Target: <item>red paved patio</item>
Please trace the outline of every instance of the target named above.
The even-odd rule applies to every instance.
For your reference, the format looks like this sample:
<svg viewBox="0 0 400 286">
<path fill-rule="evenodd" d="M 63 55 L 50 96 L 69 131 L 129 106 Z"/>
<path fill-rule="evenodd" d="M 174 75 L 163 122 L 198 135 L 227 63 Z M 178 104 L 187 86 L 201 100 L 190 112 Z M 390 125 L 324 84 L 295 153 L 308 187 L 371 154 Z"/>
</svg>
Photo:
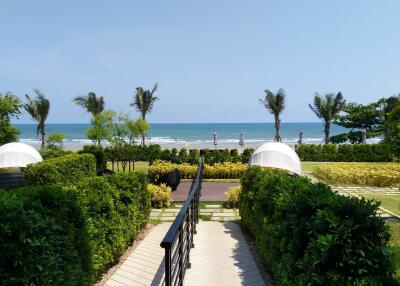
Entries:
<svg viewBox="0 0 400 286">
<path fill-rule="evenodd" d="M 240 185 L 240 183 L 215 182 L 214 182 L 203 182 L 202 185 L 201 196 L 200 201 L 226 201 L 226 196 L 223 194 L 231 187 Z M 191 186 L 191 182 L 181 182 L 176 191 L 172 192 L 172 201 L 185 201 L 188 195 L 189 190 Z"/>
</svg>

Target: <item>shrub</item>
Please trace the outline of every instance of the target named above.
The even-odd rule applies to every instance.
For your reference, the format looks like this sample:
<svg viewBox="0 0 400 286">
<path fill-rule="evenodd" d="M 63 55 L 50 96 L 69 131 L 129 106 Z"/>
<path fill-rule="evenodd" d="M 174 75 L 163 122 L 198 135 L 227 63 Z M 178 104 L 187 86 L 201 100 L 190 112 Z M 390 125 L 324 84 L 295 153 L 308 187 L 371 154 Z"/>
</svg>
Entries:
<svg viewBox="0 0 400 286">
<path fill-rule="evenodd" d="M 87 177 L 94 176 L 96 175 L 96 164 L 94 156 L 90 154 L 71 154 L 46 160 L 36 164 L 31 164 L 23 169 L 25 184 L 32 185 L 43 185 L 66 184 L 73 183 Z"/>
<path fill-rule="evenodd" d="M 237 187 L 230 187 L 228 191 L 229 192 L 225 192 L 226 198 L 227 196 L 227 201 L 225 202 L 225 206 L 228 208 L 235 208 L 239 207 L 239 199 L 241 188 L 240 186 L 235 186 Z"/>
<path fill-rule="evenodd" d="M 171 202 L 171 192 L 172 192 L 171 188 L 164 184 L 156 185 L 152 184 L 148 184 L 147 187 L 148 190 L 151 194 L 151 206 L 155 208 L 167 208 L 170 206 Z"/>
<path fill-rule="evenodd" d="M 191 149 L 190 151 L 189 149 L 188 162 L 186 162 L 192 165 L 198 165 L 199 163 L 200 158 L 200 154 L 199 150 L 195 149 Z"/>
<path fill-rule="evenodd" d="M 67 151 L 60 149 L 40 149 L 39 152 L 44 160 L 49 160 L 47 159 L 55 158 L 74 153 L 71 151 Z"/>
<path fill-rule="evenodd" d="M 399 285 L 395 277 L 394 263 L 391 259 L 391 252 L 388 245 L 390 235 L 384 221 L 377 213 L 379 204 L 373 201 L 351 197 L 340 196 L 331 191 L 330 187 L 322 183 L 312 184 L 310 180 L 304 177 L 293 177 L 265 170 L 259 167 L 254 167 L 245 172 L 241 180 L 242 184 L 242 190 L 240 196 L 240 212 L 243 222 L 255 236 L 257 247 L 266 263 L 271 266 L 275 277 L 281 285 Z"/>
<path fill-rule="evenodd" d="M 400 187 L 400 165 L 395 163 L 388 163 L 384 165 L 375 165 L 359 163 L 338 163 L 334 164 L 328 164 L 315 168 L 314 175 L 319 178 L 328 182 L 336 184 L 342 183 L 347 184 L 357 184 L 382 187 Z"/>
<path fill-rule="evenodd" d="M 325 145 L 304 144 L 300 145 L 296 145 L 295 149 L 297 153 L 302 161 L 318 161 L 322 162 L 331 161 L 356 162 L 387 162 L 392 161 L 392 156 L 387 145 L 383 144 L 347 144 L 339 145 L 329 144 Z"/>
<path fill-rule="evenodd" d="M 25 187 L 20 189 L 15 189 L 11 192 L 0 191 L 0 277 L 1 285 L 83 285 L 89 270 L 87 266 L 89 262 L 88 242 L 85 230 L 83 217 L 79 208 L 70 193 L 63 192 L 60 187 Z"/>
<path fill-rule="evenodd" d="M 203 176 L 204 179 L 233 179 L 240 178 L 241 174 L 247 169 L 247 165 L 240 163 L 220 163 L 213 165 L 204 165 Z M 195 178 L 198 165 L 191 165 L 186 163 L 182 164 L 175 164 L 170 162 L 162 161 L 156 161 L 149 167 L 148 172 L 149 176 L 153 178 L 155 181 L 163 175 L 170 172 L 175 169 L 179 170 L 182 179 L 191 179 Z"/>
<path fill-rule="evenodd" d="M 250 158 L 252 154 L 254 151 L 255 150 L 251 148 L 248 148 L 244 149 L 241 155 L 241 162 L 245 164 L 248 164 L 250 160 Z"/>
<path fill-rule="evenodd" d="M 96 145 L 84 145 L 82 150 L 81 150 L 77 153 L 82 154 L 86 153 L 94 155 L 96 162 L 96 166 L 97 174 L 102 174 L 107 167 L 107 160 L 106 158 L 104 149 L 100 146 Z"/>
</svg>

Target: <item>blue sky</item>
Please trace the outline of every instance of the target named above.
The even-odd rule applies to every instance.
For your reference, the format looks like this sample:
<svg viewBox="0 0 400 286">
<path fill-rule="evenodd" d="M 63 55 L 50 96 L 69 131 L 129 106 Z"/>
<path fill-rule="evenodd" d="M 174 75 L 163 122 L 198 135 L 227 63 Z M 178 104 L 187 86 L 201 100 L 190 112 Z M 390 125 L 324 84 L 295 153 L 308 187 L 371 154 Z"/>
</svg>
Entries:
<svg viewBox="0 0 400 286">
<path fill-rule="evenodd" d="M 281 87 L 287 91 L 287 107 L 282 117 L 283 121 L 294 122 L 318 121 L 308 108 L 315 91 L 322 93 L 342 91 L 346 100 L 365 103 L 400 92 L 400 34 L 398 16 L 400 1 L 296 1 L 239 1 L 233 0 L 173 1 L 0 1 L 0 91 L 11 91 L 21 97 L 27 93 L 32 94 L 32 88 L 38 88 L 50 98 L 52 105 L 48 123 L 63 123 L 88 122 L 89 116 L 71 102 L 72 97 L 92 91 L 105 97 L 107 108 L 127 112 L 136 86 L 151 88 L 155 81 L 159 83 L 159 100 L 149 118 L 149 122 L 272 122 L 272 118 L 257 100 L 264 95 L 264 89 L 276 90 Z M 18 122 L 30 123 L 29 117 L 23 115 Z"/>
</svg>

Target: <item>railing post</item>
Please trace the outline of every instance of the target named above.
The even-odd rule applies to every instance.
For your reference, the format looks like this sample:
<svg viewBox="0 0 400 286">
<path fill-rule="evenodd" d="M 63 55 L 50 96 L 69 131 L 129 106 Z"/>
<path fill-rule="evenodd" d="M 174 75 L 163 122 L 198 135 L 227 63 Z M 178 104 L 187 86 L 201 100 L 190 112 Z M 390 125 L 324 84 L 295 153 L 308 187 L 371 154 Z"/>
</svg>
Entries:
<svg viewBox="0 0 400 286">
<path fill-rule="evenodd" d="M 165 286 L 170 286 L 172 285 L 171 276 L 171 269 L 172 271 L 171 262 L 171 247 L 166 247 L 165 250 L 165 270 L 166 268 L 165 277 Z"/>
<path fill-rule="evenodd" d="M 178 285 L 183 285 L 183 278 L 184 273 L 183 268 L 183 258 L 184 260 L 183 253 L 183 242 L 184 244 L 183 237 L 184 239 L 183 230 L 183 223 L 180 227 L 179 242 L 179 274 L 178 272 L 179 277 L 179 281 Z"/>
</svg>

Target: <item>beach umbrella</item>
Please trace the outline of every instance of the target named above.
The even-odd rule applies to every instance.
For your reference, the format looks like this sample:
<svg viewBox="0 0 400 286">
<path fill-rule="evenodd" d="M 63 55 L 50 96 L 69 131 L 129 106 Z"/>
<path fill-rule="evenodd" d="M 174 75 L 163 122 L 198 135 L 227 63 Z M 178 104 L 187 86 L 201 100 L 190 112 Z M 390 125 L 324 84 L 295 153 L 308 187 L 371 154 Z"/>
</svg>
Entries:
<svg viewBox="0 0 400 286">
<path fill-rule="evenodd" d="M 367 132 L 365 128 L 364 127 L 361 131 L 362 139 L 361 137 L 362 141 L 362 144 L 366 144 L 366 142 Z"/>
<path fill-rule="evenodd" d="M 304 143 L 303 136 L 303 129 L 300 129 L 299 136 L 298 144 L 300 144 L 300 145 Z"/>
<path fill-rule="evenodd" d="M 214 130 L 213 138 L 213 142 L 214 146 L 217 146 L 217 134 Z"/>
<path fill-rule="evenodd" d="M 244 137 L 243 133 L 240 134 L 239 145 L 243 147 L 245 145 L 244 141 Z"/>
<path fill-rule="evenodd" d="M 29 164 L 37 163 L 42 161 L 42 157 L 36 149 L 29 145 L 23 143 L 19 143 L 15 142 L 16 143 L 10 143 L 0 146 L 0 168 L 15 167 L 25 167 Z"/>
</svg>

